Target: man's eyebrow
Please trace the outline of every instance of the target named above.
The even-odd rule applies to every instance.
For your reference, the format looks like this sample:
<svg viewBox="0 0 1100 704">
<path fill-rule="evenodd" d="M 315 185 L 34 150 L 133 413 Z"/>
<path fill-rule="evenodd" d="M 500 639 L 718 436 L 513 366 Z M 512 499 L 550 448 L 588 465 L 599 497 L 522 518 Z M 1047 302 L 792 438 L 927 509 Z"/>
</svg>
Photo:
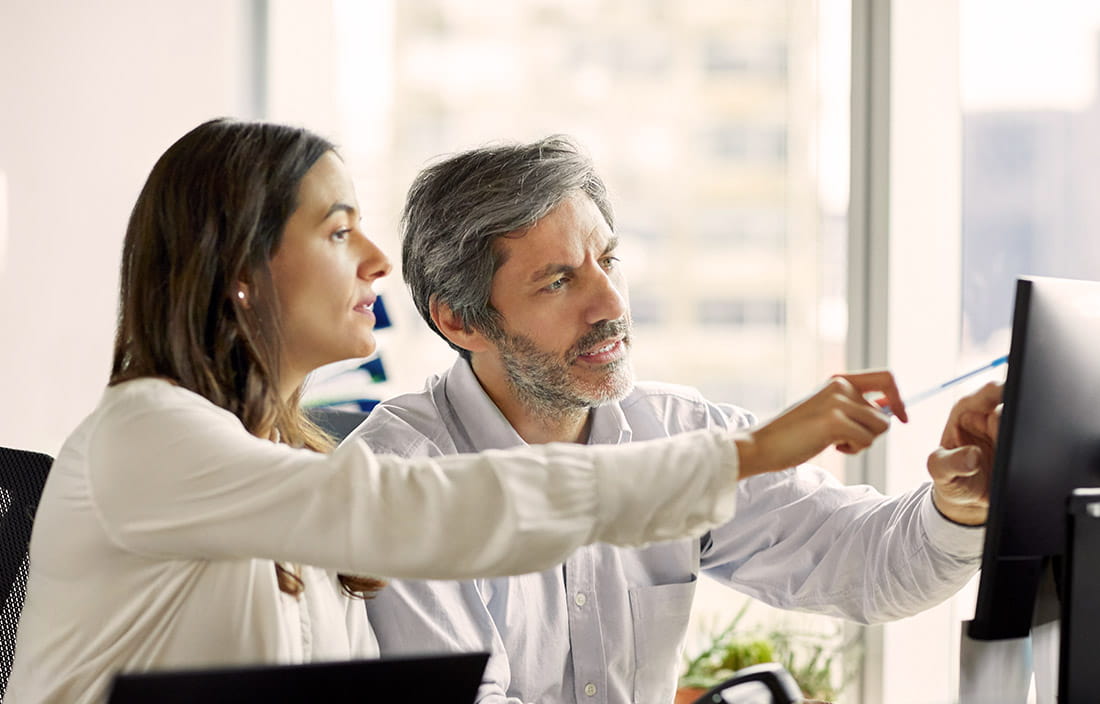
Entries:
<svg viewBox="0 0 1100 704">
<path fill-rule="evenodd" d="M 570 265 L 557 263 L 550 263 L 532 273 L 529 279 L 530 283 L 536 283 L 557 274 L 567 274 L 573 272 L 576 267 Z"/>
<path fill-rule="evenodd" d="M 357 212 L 356 207 L 342 202 L 336 202 L 330 207 L 321 220 L 322 222 L 338 212 L 344 212 L 354 216 Z"/>
<path fill-rule="evenodd" d="M 570 274 L 577 268 L 571 265 L 558 263 L 550 263 L 545 266 L 533 272 L 529 279 L 531 283 L 536 283 L 557 274 Z M 620 239 L 616 236 L 611 236 L 603 250 L 601 256 L 606 256 L 617 249 Z"/>
</svg>

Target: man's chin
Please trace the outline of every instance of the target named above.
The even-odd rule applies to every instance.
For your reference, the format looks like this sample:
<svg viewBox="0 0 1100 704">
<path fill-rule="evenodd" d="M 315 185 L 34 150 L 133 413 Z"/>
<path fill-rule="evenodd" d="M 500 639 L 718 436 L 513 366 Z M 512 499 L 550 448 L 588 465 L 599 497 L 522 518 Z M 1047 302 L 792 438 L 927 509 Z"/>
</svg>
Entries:
<svg viewBox="0 0 1100 704">
<path fill-rule="evenodd" d="M 585 390 L 584 396 L 588 401 L 591 408 L 618 402 L 624 399 L 634 390 L 634 380 L 632 376 L 625 379 L 618 379 L 610 382 L 598 388 L 590 388 Z"/>
</svg>

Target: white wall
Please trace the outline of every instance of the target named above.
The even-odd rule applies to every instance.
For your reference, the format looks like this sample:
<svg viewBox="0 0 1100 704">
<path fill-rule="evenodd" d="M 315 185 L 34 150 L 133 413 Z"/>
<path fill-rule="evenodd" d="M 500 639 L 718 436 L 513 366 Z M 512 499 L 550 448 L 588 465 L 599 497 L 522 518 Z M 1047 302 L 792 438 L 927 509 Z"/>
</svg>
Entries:
<svg viewBox="0 0 1100 704">
<path fill-rule="evenodd" d="M 251 117 L 249 1 L 245 0 L 0 0 L 0 184 L 6 181 L 7 218 L 0 226 L 0 287 L 0 444 L 55 453 L 66 435 L 94 405 L 109 374 L 116 310 L 118 260 L 129 210 L 153 162 L 174 140 L 206 118 L 224 115 Z"/>
</svg>

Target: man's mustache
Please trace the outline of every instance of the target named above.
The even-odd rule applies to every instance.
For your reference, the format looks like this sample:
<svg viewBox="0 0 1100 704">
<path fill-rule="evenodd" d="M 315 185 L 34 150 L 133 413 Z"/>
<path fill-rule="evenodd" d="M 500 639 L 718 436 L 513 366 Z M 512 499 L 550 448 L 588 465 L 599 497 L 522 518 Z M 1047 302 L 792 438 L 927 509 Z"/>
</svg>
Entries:
<svg viewBox="0 0 1100 704">
<path fill-rule="evenodd" d="M 593 325 L 592 329 L 583 335 L 569 350 L 568 358 L 570 362 L 576 359 L 580 354 L 598 343 L 614 337 L 622 337 L 625 345 L 629 343 L 631 327 L 631 321 L 627 316 L 613 321 L 601 321 Z"/>
</svg>

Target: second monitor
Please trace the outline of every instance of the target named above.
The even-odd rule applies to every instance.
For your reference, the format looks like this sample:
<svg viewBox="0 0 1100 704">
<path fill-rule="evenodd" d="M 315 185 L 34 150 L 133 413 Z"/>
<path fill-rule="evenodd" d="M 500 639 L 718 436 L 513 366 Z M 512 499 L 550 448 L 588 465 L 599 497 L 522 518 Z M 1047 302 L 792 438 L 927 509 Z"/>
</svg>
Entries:
<svg viewBox="0 0 1100 704">
<path fill-rule="evenodd" d="M 990 491 L 990 504 L 977 605 L 968 631 L 971 638 L 985 640 L 1025 637 L 1031 629 L 1039 584 L 1053 560 L 1056 581 L 1061 577 L 1059 565 L 1066 548 L 1067 500 L 1075 488 L 1100 487 L 1100 341 L 1100 282 L 1031 277 L 1018 280 L 1003 411 Z"/>
</svg>

